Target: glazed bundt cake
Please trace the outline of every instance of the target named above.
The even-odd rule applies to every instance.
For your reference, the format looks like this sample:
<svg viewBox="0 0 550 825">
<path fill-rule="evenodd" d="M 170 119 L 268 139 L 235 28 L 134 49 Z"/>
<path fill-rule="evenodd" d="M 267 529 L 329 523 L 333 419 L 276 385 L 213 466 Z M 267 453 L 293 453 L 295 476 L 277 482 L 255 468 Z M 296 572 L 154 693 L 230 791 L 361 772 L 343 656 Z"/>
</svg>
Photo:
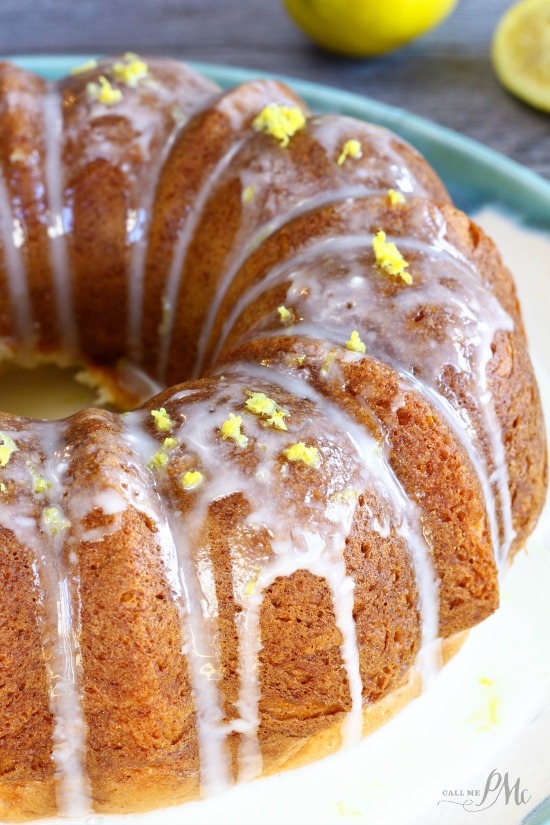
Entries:
<svg viewBox="0 0 550 825">
<path fill-rule="evenodd" d="M 130 413 L 89 408 L 63 421 L 36 421 L 0 413 L 0 820 L 17 821 L 62 813 L 138 811 L 180 802 L 320 757 L 370 730 L 419 692 L 468 630 L 498 607 L 499 573 L 535 526 L 546 487 L 546 446 L 540 404 L 512 279 L 488 237 L 453 205 L 438 176 L 412 147 L 382 128 L 341 116 L 312 116 L 292 91 L 272 79 L 248 83 L 226 92 L 178 62 L 127 56 L 85 65 L 57 84 L 6 63 L 0 65 L 0 328 L 2 361 L 26 365 L 48 361 L 106 370 L 120 376 L 139 369 L 159 394 Z"/>
</svg>

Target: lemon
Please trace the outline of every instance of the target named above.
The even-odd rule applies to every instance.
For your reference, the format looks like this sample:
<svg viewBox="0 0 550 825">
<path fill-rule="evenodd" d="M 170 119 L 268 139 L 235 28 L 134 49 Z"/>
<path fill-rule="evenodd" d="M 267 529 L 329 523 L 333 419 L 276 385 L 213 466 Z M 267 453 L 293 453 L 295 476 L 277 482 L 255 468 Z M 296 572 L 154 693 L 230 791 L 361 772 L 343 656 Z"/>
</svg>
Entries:
<svg viewBox="0 0 550 825">
<path fill-rule="evenodd" d="M 529 104 L 546 111 L 550 111 L 550 0 L 524 0 L 514 5 L 506 12 L 499 23 L 494 36 L 492 54 L 494 68 L 502 84 L 511 92 Z"/>
<path fill-rule="evenodd" d="M 431 29 L 443 20 L 453 9 L 458 0 L 283 0 L 288 12 L 299 27 L 317 43 L 328 50 L 349 56 L 360 57 L 379 55 L 397 48 Z"/>
</svg>

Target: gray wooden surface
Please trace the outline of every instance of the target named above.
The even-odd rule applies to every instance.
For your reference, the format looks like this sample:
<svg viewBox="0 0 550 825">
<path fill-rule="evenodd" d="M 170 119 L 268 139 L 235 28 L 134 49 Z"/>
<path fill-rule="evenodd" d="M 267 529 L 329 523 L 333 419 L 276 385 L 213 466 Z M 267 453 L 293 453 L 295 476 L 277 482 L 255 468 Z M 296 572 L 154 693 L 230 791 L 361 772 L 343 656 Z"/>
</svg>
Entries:
<svg viewBox="0 0 550 825">
<path fill-rule="evenodd" d="M 100 0 L 0 0 L 0 54 L 91 52 L 114 53 L 128 49 L 278 72 L 361 93 L 403 107 L 462 132 L 506 154 L 550 179 L 550 115 L 536 112 L 508 95 L 498 84 L 491 69 L 489 54 L 491 37 L 499 17 L 510 4 L 509 0 L 461 0 L 455 12 L 440 28 L 401 51 L 377 60 L 355 61 L 331 56 L 314 47 L 293 25 L 278 0 Z"/>
</svg>

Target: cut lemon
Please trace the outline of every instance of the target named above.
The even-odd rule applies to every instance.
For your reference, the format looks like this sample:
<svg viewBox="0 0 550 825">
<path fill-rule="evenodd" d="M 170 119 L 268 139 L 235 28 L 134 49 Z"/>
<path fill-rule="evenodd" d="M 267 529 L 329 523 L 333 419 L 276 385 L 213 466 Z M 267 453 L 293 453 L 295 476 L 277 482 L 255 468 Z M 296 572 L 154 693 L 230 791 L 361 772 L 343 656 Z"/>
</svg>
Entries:
<svg viewBox="0 0 550 825">
<path fill-rule="evenodd" d="M 453 9 L 458 0 L 282 0 L 296 24 L 317 43 L 328 50 L 353 57 L 373 56 L 385 53 L 400 47 L 439 24 Z"/>
<path fill-rule="evenodd" d="M 492 53 L 493 64 L 497 75 L 504 86 L 512 93 L 533 106 L 546 111 L 550 111 L 550 0 L 523 0 L 506 11 L 494 34 Z"/>
</svg>

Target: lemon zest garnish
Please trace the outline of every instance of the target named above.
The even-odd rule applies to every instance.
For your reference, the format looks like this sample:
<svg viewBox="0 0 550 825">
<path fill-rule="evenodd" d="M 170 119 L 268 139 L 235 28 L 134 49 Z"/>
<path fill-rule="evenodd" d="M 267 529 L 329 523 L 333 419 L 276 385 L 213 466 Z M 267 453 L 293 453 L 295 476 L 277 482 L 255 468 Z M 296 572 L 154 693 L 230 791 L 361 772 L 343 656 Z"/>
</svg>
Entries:
<svg viewBox="0 0 550 825">
<path fill-rule="evenodd" d="M 264 132 L 272 136 L 277 139 L 282 147 L 286 147 L 289 143 L 291 137 L 304 127 L 306 119 L 302 111 L 297 107 L 282 106 L 276 103 L 272 103 L 264 107 L 264 108 L 253 121 L 253 128 L 259 132 Z"/>
<path fill-rule="evenodd" d="M 283 431 L 287 431 L 288 429 L 284 420 L 285 415 L 290 414 L 285 410 L 278 410 L 269 418 L 265 422 L 266 426 L 271 426 L 275 428 Z"/>
<path fill-rule="evenodd" d="M 164 407 L 162 407 L 158 410 L 151 410 L 151 416 L 154 418 L 155 422 L 156 429 L 161 432 L 167 432 L 171 430 L 173 426 L 173 423 Z"/>
<path fill-rule="evenodd" d="M 264 393 L 258 392 L 251 392 L 249 397 L 246 402 L 245 406 L 248 411 L 258 415 L 266 414 L 271 415 L 276 411 L 277 407 L 276 402 L 269 398 Z"/>
<path fill-rule="evenodd" d="M 362 147 L 360 142 L 356 139 L 352 139 L 345 142 L 342 148 L 342 150 L 337 162 L 338 166 L 342 166 L 344 163 L 347 157 L 356 158 L 360 156 L 362 151 Z"/>
<path fill-rule="evenodd" d="M 318 449 L 315 447 L 307 447 L 304 442 L 299 442 L 285 449 L 284 453 L 288 460 L 294 462 L 300 461 L 308 466 L 313 467 L 319 466 L 320 460 Z"/>
<path fill-rule="evenodd" d="M 289 411 L 285 408 L 281 406 L 261 392 L 251 392 L 246 402 L 245 406 L 248 411 L 256 415 L 262 416 L 264 415 L 268 416 L 267 420 L 264 422 L 266 426 L 271 426 L 277 429 L 286 431 L 287 427 L 283 419 L 290 415 Z"/>
<path fill-rule="evenodd" d="M 351 351 L 359 353 L 365 353 L 366 349 L 365 345 L 362 341 L 357 330 L 352 331 L 350 339 L 346 343 L 346 348 Z"/>
<path fill-rule="evenodd" d="M 236 416 L 232 413 L 230 413 L 229 418 L 222 423 L 221 430 L 223 440 L 233 439 L 238 446 L 242 448 L 246 446 L 248 442 L 248 438 L 241 432 L 242 418 L 241 416 Z"/>
<path fill-rule="evenodd" d="M 168 450 L 173 448 L 177 446 L 179 442 L 176 438 L 170 437 L 168 437 L 164 439 L 163 443 L 163 447 Z"/>
<path fill-rule="evenodd" d="M 123 96 L 121 90 L 113 87 L 109 81 L 103 74 L 98 77 L 99 83 L 87 83 L 87 89 L 88 95 L 93 99 L 107 106 L 115 105 L 121 101 Z"/>
<path fill-rule="evenodd" d="M 260 567 L 254 567 L 252 576 L 245 585 L 243 592 L 245 596 L 251 596 L 255 591 L 258 578 L 260 571 Z"/>
<path fill-rule="evenodd" d="M 242 199 L 245 204 L 250 204 L 254 196 L 255 189 L 253 184 L 249 184 L 243 191 Z"/>
<path fill-rule="evenodd" d="M 97 60 L 92 59 L 84 63 L 71 69 L 71 75 L 78 75 L 92 70 L 97 67 Z"/>
<path fill-rule="evenodd" d="M 18 449 L 15 443 L 9 436 L 5 434 L 0 432 L 0 439 L 2 440 L 2 444 L 0 444 L 0 467 L 5 467 L 9 461 L 12 454 L 14 452 Z"/>
<path fill-rule="evenodd" d="M 168 453 L 162 449 L 155 453 L 149 462 L 148 467 L 152 469 L 164 469 L 168 464 L 170 460 Z"/>
<path fill-rule="evenodd" d="M 52 486 L 52 483 L 41 476 L 38 472 L 34 466 L 31 461 L 27 461 L 26 464 L 29 470 L 31 476 L 33 480 L 33 491 L 38 494 L 45 492 Z"/>
<path fill-rule="evenodd" d="M 50 506 L 45 508 L 42 516 L 43 522 L 49 529 L 50 533 L 54 536 L 59 532 L 66 529 L 70 526 L 70 522 L 66 519 L 64 517 L 60 509 L 54 506 Z"/>
<path fill-rule="evenodd" d="M 409 286 L 412 282 L 412 276 L 404 270 L 409 265 L 399 251 L 394 243 L 386 242 L 386 233 L 380 230 L 373 238 L 372 243 L 377 263 L 382 269 L 390 274 L 399 276 Z"/>
<path fill-rule="evenodd" d="M 127 53 L 124 57 L 125 62 L 118 62 L 113 65 L 112 70 L 114 77 L 119 81 L 124 83 L 129 86 L 134 87 L 138 84 L 138 82 L 147 76 L 149 71 L 147 63 L 131 53 Z"/>
<path fill-rule="evenodd" d="M 334 502 L 345 502 L 352 501 L 358 499 L 359 493 L 356 489 L 347 487 L 340 491 L 334 493 L 330 496 L 330 500 Z"/>
<path fill-rule="evenodd" d="M 328 352 L 321 368 L 320 373 L 322 377 L 326 377 L 338 351 L 334 348 Z"/>
<path fill-rule="evenodd" d="M 189 490 L 193 489 L 199 485 L 202 481 L 203 477 L 202 473 L 198 471 L 186 471 L 182 476 L 180 480 L 181 485 L 184 490 Z"/>
<path fill-rule="evenodd" d="M 292 319 L 292 312 L 283 305 L 278 307 L 278 312 L 282 323 L 286 323 Z"/>
<path fill-rule="evenodd" d="M 404 195 L 400 192 L 390 188 L 387 193 L 388 199 L 391 205 L 397 205 L 405 203 L 405 199 Z"/>
</svg>

